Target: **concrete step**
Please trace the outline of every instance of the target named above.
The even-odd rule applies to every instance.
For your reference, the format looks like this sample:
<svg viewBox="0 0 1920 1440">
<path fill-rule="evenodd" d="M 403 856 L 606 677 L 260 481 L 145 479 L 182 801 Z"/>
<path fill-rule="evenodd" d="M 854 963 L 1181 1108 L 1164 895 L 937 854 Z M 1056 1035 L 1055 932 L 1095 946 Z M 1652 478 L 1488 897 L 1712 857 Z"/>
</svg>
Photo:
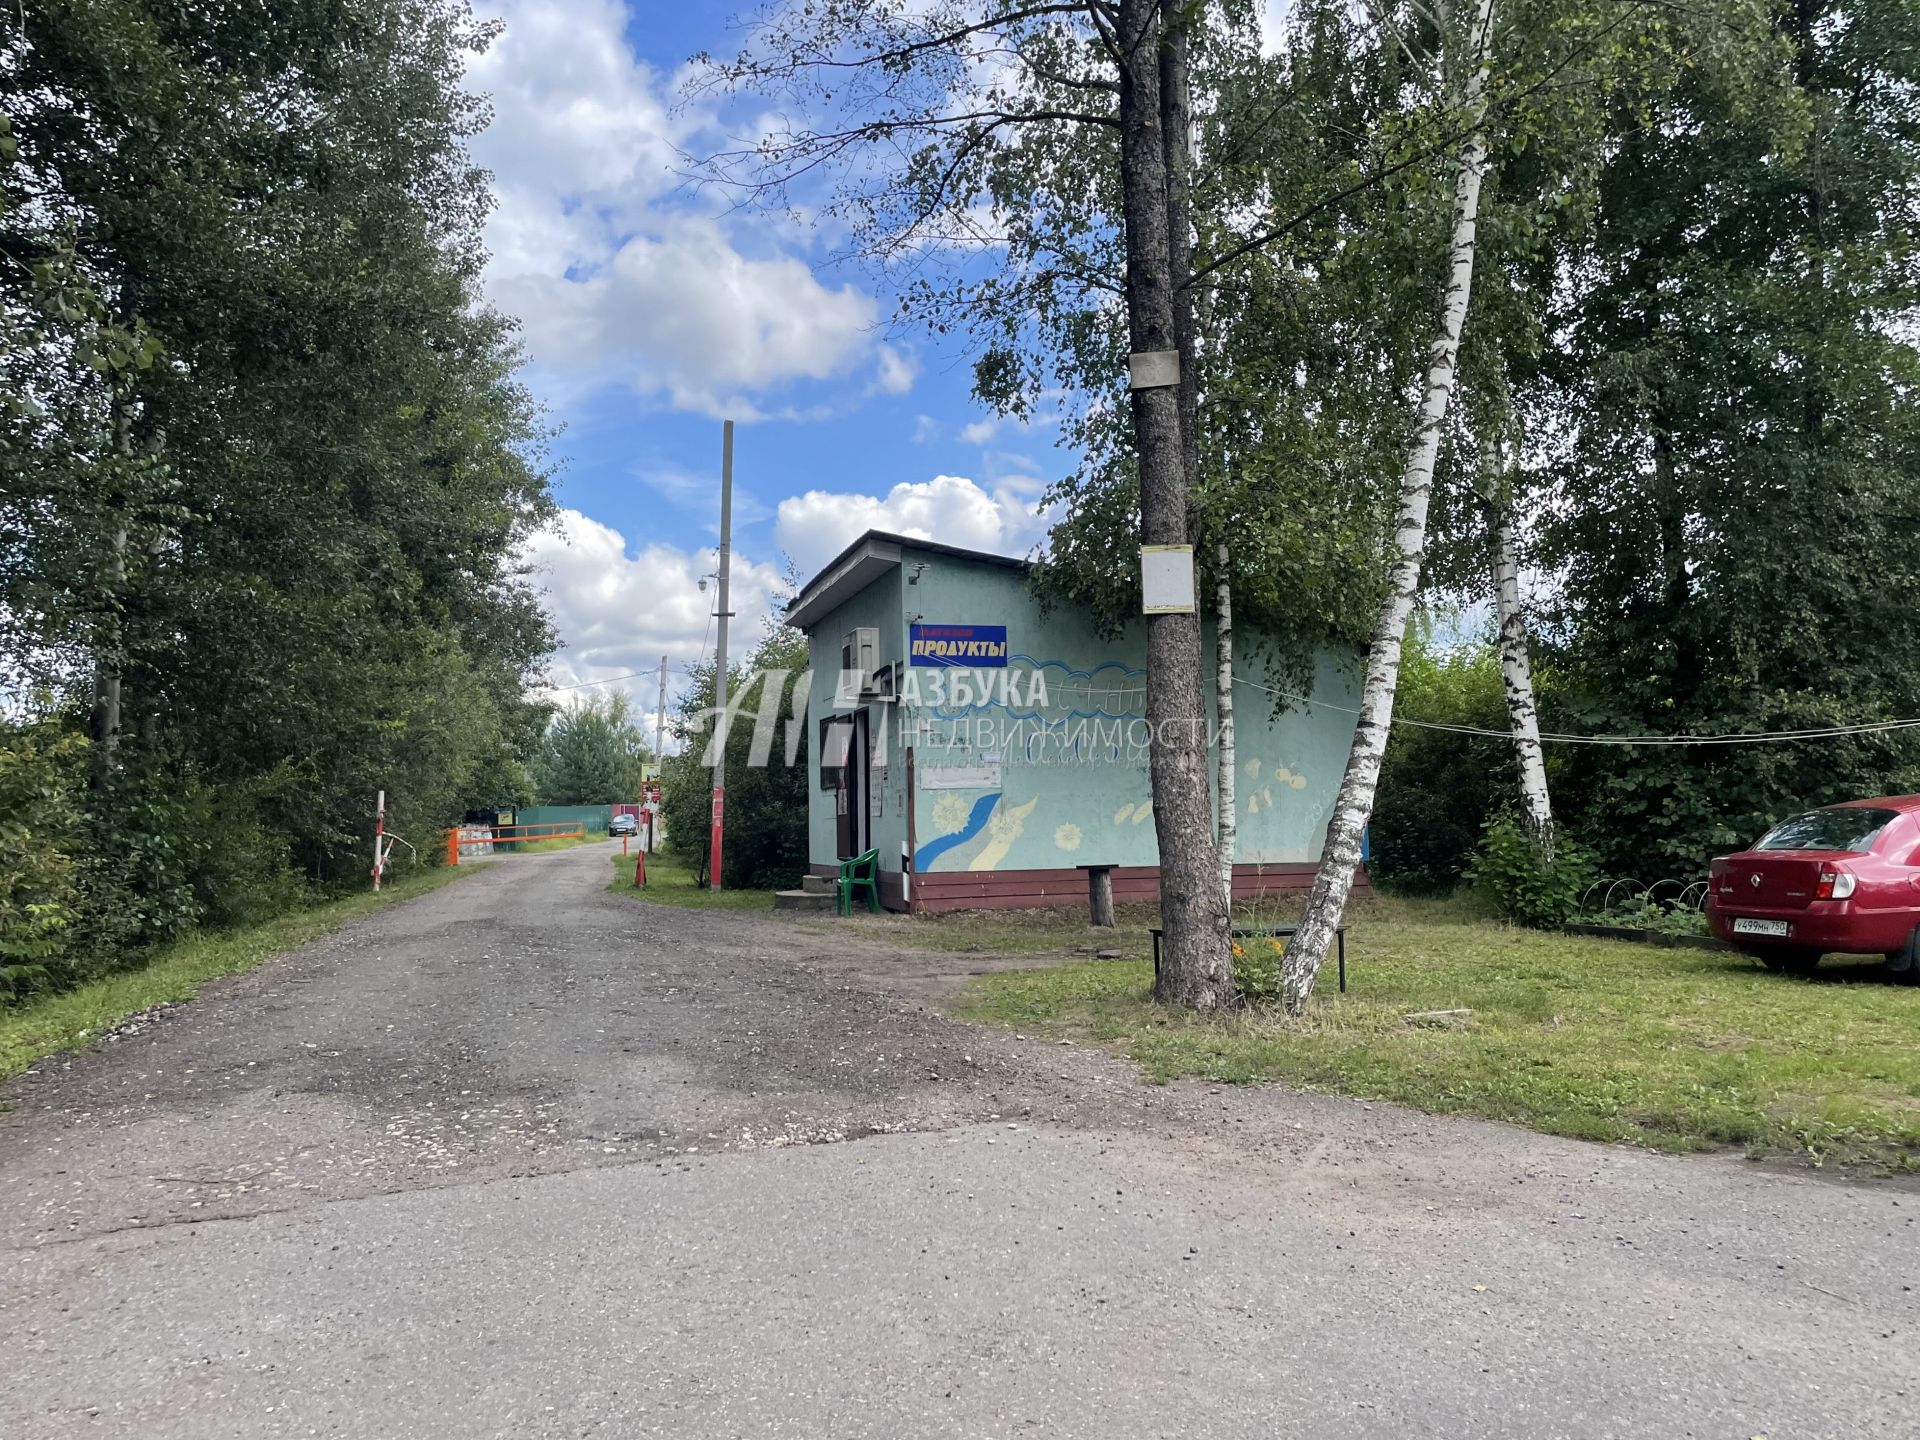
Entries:
<svg viewBox="0 0 1920 1440">
<path fill-rule="evenodd" d="M 821 876 L 809 873 L 803 876 L 801 886 L 802 891 L 809 894 L 831 896 L 835 893 L 836 881 L 834 877 Z"/>
<path fill-rule="evenodd" d="M 815 913 L 832 913 L 835 909 L 835 897 L 830 893 L 820 893 L 804 889 L 775 891 L 773 909 L 777 912 Z"/>
</svg>

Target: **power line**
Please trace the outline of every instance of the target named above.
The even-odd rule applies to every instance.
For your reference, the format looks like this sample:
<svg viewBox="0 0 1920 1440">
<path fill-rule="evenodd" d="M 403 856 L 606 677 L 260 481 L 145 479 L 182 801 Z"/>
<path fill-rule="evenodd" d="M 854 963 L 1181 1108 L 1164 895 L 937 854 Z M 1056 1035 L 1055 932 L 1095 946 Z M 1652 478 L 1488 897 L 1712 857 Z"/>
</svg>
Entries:
<svg viewBox="0 0 1920 1440">
<path fill-rule="evenodd" d="M 602 685 L 616 683 L 623 680 L 657 675 L 657 668 L 639 672 L 635 672 L 562 686 L 548 686 L 544 688 L 557 693 L 570 691 Z"/>
<path fill-rule="evenodd" d="M 1543 731 L 1538 738 L 1544 743 L 1646 747 L 1683 747 L 1781 743 L 1882 734 L 1920 728 L 1920 717 L 1844 725 L 1760 732 L 1743 732 L 1706 735 L 1583 735 Z M 1509 741 L 1512 731 L 1394 716 L 1391 725 Z M 1317 706 L 1334 712 L 1358 716 L 1364 712 L 1273 687 L 1236 675 L 1233 683 L 1294 702 Z M 1060 685 L 1048 687 L 1089 698 L 1111 699 L 1144 692 L 1142 686 L 1119 686 L 1096 691 L 1090 687 Z M 547 689 L 564 692 L 657 674 L 655 669 Z M 694 667 L 678 661 L 678 667 L 691 677 Z"/>
<path fill-rule="evenodd" d="M 1726 733 L 1711 735 L 1579 735 L 1560 733 L 1542 733 L 1539 738 L 1544 743 L 1629 746 L 1699 746 L 1776 743 L 1886 733 L 1920 727 L 1920 717 L 1846 725 L 1765 732 Z M 1512 739 L 1512 731 L 1418 720 L 1397 716 L 1390 721 L 1394 725 L 1506 740 Z M 1266 686 L 1237 676 L 1234 682 L 1286 699 L 1356 716 L 1364 712 Z"/>
</svg>

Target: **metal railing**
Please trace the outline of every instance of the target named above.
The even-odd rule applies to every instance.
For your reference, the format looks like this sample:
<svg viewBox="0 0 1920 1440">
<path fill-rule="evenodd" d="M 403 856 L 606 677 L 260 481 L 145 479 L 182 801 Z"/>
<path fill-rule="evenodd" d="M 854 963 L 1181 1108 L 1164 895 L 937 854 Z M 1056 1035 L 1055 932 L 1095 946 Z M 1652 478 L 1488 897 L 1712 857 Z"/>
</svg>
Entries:
<svg viewBox="0 0 1920 1440">
<path fill-rule="evenodd" d="M 486 827 L 486 834 L 463 836 L 458 828 L 449 830 L 447 836 L 447 864 L 458 866 L 460 850 L 485 846 L 490 848 L 496 844 L 555 839 L 585 839 L 585 827 L 579 823 L 554 822 L 541 824 Z"/>
</svg>

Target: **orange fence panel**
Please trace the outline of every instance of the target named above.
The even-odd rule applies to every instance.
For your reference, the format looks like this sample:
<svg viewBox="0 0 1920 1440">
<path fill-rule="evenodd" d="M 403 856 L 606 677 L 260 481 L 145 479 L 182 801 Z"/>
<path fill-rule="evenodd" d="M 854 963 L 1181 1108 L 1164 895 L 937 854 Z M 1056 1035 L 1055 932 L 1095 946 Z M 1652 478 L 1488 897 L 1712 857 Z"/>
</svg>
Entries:
<svg viewBox="0 0 1920 1440">
<path fill-rule="evenodd" d="M 584 826 L 576 822 L 553 822 L 539 824 L 486 827 L 487 833 L 483 835 L 462 836 L 457 828 L 447 831 L 447 864 L 458 866 L 461 848 L 552 839 L 586 839 Z"/>
</svg>

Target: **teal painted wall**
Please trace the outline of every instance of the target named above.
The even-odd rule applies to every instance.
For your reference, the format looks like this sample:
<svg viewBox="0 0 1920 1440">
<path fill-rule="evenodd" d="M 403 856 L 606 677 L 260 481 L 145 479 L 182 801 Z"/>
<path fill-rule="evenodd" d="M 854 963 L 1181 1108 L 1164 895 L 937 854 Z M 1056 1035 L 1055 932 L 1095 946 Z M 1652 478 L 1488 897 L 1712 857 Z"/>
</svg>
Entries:
<svg viewBox="0 0 1920 1440">
<path fill-rule="evenodd" d="M 871 626 L 880 632 L 879 664 L 884 666 L 904 659 L 904 633 L 900 595 L 902 575 L 896 567 L 823 618 L 808 633 L 813 678 L 808 703 L 809 804 L 809 862 L 831 864 L 837 860 L 835 793 L 820 786 L 820 721 L 836 712 L 834 702 L 843 635 L 856 627 Z M 871 731 L 877 742 L 884 735 L 889 743 L 875 754 L 872 785 L 871 834 L 883 868 L 897 873 L 907 832 L 905 758 L 893 745 L 888 706 L 869 706 Z"/>
<path fill-rule="evenodd" d="M 911 624 L 1005 626 L 1009 666 L 952 671 L 907 666 L 910 689 L 900 705 L 873 709 L 892 720 L 875 834 L 884 868 L 895 870 L 905 833 L 904 750 L 914 747 L 916 869 L 922 873 L 1063 868 L 1081 864 L 1150 865 L 1157 863 L 1144 735 L 1144 623 L 1107 642 L 1076 614 L 1058 609 L 1043 618 L 1018 571 L 909 548 L 902 564 L 815 626 L 811 736 L 831 709 L 841 636 L 856 624 L 880 629 L 882 665 L 907 656 Z M 1243 633 L 1236 701 L 1240 863 L 1315 862 L 1353 733 L 1351 710 L 1357 708 L 1359 667 L 1325 655 L 1318 668 L 1311 707 L 1275 713 L 1275 699 L 1249 682 L 1265 683 L 1256 648 Z M 834 796 L 819 789 L 816 759 L 810 806 L 811 857 L 818 863 L 834 858 Z M 1208 625 L 1206 668 L 1210 708 L 1213 670 L 1212 628 Z M 1036 672 L 1046 677 L 1044 696 L 1027 679 Z"/>
</svg>

